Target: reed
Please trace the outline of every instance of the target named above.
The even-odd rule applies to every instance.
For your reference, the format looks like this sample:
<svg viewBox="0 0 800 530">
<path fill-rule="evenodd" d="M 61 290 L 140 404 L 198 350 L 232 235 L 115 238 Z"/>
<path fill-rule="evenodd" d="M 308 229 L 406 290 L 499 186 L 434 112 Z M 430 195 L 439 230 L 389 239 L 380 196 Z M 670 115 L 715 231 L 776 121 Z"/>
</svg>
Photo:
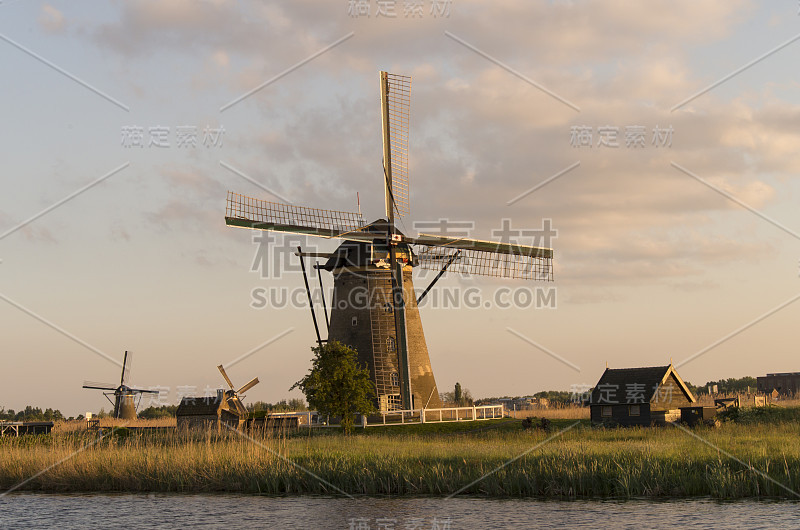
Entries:
<svg viewBox="0 0 800 530">
<path fill-rule="evenodd" d="M 530 417 L 553 419 L 590 419 L 590 411 L 589 407 L 577 406 L 568 406 L 566 407 L 558 407 L 527 410 L 511 411 L 510 414 L 513 418 L 524 419 Z"/>
<path fill-rule="evenodd" d="M 800 488 L 800 423 L 784 422 L 742 425 L 727 422 L 717 429 L 698 428 L 692 431 L 708 444 L 675 427 L 615 429 L 594 429 L 586 421 L 545 443 L 548 438 L 575 421 L 554 419 L 552 431 L 522 430 L 519 421 L 499 420 L 483 422 L 462 422 L 446 429 L 435 425 L 377 428 L 347 437 L 336 431 L 290 433 L 256 432 L 245 437 L 235 432 L 203 432 L 174 429 L 136 432 L 121 428 L 102 438 L 86 430 L 61 431 L 45 436 L 0 439 L 0 491 L 28 480 L 18 489 L 59 492 L 226 492 L 274 494 L 429 495 L 448 495 L 477 480 L 463 495 L 608 498 L 709 496 L 719 498 L 768 497 L 795 497 Z M 768 474 L 768 480 L 747 465 Z M 734 454 L 745 466 L 725 455 Z"/>
</svg>

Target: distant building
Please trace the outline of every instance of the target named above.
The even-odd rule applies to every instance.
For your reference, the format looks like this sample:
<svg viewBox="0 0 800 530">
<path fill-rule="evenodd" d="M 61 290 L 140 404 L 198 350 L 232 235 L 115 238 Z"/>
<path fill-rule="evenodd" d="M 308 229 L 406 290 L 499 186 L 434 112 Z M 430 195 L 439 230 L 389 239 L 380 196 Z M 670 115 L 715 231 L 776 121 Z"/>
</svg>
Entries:
<svg viewBox="0 0 800 530">
<path fill-rule="evenodd" d="M 624 426 L 643 425 L 656 425 L 679 420 L 681 415 L 680 408 L 694 405 L 697 401 L 671 364 L 667 366 L 634 368 L 612 369 L 607 368 L 593 390 L 590 400 L 591 419 L 593 423 L 615 424 Z"/>
<path fill-rule="evenodd" d="M 231 407 L 229 402 L 226 398 L 224 391 L 218 390 L 216 396 L 190 397 L 184 397 L 176 410 L 177 426 L 190 428 L 201 427 L 205 428 L 214 427 L 221 431 L 223 424 L 233 428 L 240 428 L 245 418 L 240 418 L 235 408 Z"/>
<path fill-rule="evenodd" d="M 796 395 L 800 389 L 800 372 L 794 372 L 792 373 L 772 373 L 761 377 L 757 377 L 757 387 L 758 393 L 765 394 L 771 394 L 774 390 L 779 395 Z"/>
</svg>

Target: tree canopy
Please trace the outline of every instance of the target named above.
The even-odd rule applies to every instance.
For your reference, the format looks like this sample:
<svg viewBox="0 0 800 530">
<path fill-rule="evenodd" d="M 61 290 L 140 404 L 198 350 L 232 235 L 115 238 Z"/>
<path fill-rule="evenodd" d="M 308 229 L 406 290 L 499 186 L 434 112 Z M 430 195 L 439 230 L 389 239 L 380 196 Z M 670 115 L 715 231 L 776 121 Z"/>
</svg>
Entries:
<svg viewBox="0 0 800 530">
<path fill-rule="evenodd" d="M 13 421 L 57 421 L 65 419 L 60 410 L 48 408 L 43 411 L 41 408 L 28 405 L 25 409 L 16 412 L 12 409 L 7 409 L 0 407 L 0 420 Z"/>
<path fill-rule="evenodd" d="M 345 432 L 351 432 L 355 414 L 369 414 L 375 411 L 375 389 L 368 368 L 358 366 L 356 350 L 337 341 L 333 341 L 324 345 L 311 348 L 314 353 L 311 371 L 289 389 L 299 388 L 303 392 L 310 407 L 321 413 L 340 418 L 341 426 Z"/>
</svg>

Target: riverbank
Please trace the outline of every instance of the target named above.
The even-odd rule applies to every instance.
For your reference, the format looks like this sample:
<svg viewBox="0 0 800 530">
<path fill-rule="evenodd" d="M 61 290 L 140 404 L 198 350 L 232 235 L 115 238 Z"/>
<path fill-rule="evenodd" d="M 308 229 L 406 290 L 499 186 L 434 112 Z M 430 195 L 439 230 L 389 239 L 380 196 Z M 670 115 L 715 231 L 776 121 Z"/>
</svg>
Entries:
<svg viewBox="0 0 800 530">
<path fill-rule="evenodd" d="M 18 490 L 59 492 L 221 492 L 261 494 L 434 495 L 458 494 L 500 497 L 597 498 L 659 498 L 684 497 L 741 498 L 796 498 L 800 487 L 800 424 L 795 421 L 739 424 L 727 421 L 718 429 L 701 428 L 688 431 L 678 427 L 619 429 L 594 429 L 584 420 L 553 420 L 550 431 L 523 430 L 520 421 L 507 419 L 481 422 L 377 428 L 347 436 L 331 430 L 291 434 L 191 433 L 174 430 L 149 432 L 116 431 L 101 439 L 89 432 L 66 432 L 40 437 L 7 438 L 0 440 L 0 492 L 19 485 Z"/>
</svg>

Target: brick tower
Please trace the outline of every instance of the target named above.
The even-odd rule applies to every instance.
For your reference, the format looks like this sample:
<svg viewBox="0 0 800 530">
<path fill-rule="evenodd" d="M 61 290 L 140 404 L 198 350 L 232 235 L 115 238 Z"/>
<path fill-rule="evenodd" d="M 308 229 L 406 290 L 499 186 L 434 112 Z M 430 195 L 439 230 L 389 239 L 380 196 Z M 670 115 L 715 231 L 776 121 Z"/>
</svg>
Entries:
<svg viewBox="0 0 800 530">
<path fill-rule="evenodd" d="M 342 244 L 322 268 L 334 274 L 334 290 L 330 319 L 329 341 L 339 341 L 357 350 L 360 364 L 368 367 L 376 388 L 379 409 L 385 411 L 402 409 L 401 389 L 402 365 L 398 350 L 394 310 L 392 302 L 392 277 L 388 267 L 389 255 L 388 246 L 377 241 L 366 243 L 349 241 Z M 397 260 L 403 262 L 403 287 L 409 372 L 411 384 L 412 408 L 438 408 L 442 406 L 431 365 L 415 295 L 412 277 L 412 268 L 416 263 L 416 257 L 407 245 L 401 245 L 397 252 Z M 378 233 L 385 230 L 385 220 L 370 225 Z"/>
</svg>

